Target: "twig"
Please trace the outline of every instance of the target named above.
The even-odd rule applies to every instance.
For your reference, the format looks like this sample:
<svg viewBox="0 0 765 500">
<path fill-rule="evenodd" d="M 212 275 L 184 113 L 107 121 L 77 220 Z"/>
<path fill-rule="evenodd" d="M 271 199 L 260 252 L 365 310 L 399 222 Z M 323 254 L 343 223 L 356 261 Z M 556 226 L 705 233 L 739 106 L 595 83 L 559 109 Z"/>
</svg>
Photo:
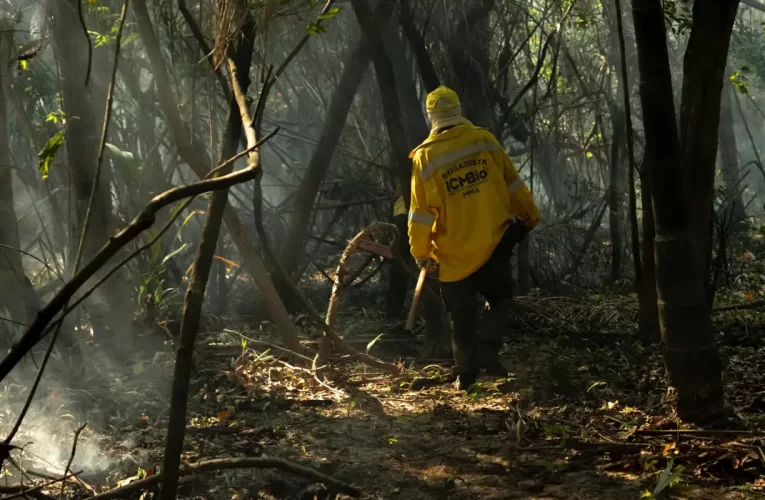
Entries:
<svg viewBox="0 0 765 500">
<path fill-rule="evenodd" d="M 65 477 L 69 474 L 70 469 L 75 456 L 79 437 L 80 433 L 84 430 L 88 423 L 84 423 L 83 425 L 76 430 L 74 435 L 71 453 L 66 466 L 64 473 Z M 63 497 L 64 493 L 65 483 L 62 481 L 60 497 Z"/>
<path fill-rule="evenodd" d="M 187 466 L 180 471 L 181 476 L 197 474 L 211 471 L 250 468 L 272 468 L 295 474 L 317 482 L 321 482 L 333 491 L 343 493 L 355 498 L 361 497 L 360 491 L 348 484 L 320 473 L 310 468 L 281 459 L 264 457 L 256 458 L 244 457 L 240 458 L 213 459 Z M 110 490 L 101 494 L 89 498 L 92 500 L 105 500 L 121 498 L 138 491 L 155 485 L 162 480 L 162 472 L 134 482 L 128 485 Z"/>
<path fill-rule="evenodd" d="M 303 359 L 310 362 L 312 359 L 297 352 L 284 347 L 279 346 L 274 344 L 263 341 L 250 338 L 241 333 L 234 330 L 224 329 L 224 332 L 233 334 L 238 335 L 247 341 L 250 342 L 266 346 L 268 348 L 280 350 L 286 353 Z"/>
<path fill-rule="evenodd" d="M 87 40 L 88 44 L 88 62 L 86 70 L 85 81 L 85 86 L 88 86 L 91 74 L 92 64 L 92 53 L 93 51 L 92 42 L 89 34 L 87 28 L 82 9 L 82 0 L 78 0 L 77 5 L 78 15 L 82 30 Z"/>
</svg>

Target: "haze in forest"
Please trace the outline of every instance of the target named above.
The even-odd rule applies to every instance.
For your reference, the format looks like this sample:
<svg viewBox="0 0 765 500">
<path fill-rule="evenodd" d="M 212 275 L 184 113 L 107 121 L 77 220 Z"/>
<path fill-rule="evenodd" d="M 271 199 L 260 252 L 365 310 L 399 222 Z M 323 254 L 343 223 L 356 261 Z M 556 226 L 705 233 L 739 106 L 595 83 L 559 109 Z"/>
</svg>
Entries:
<svg viewBox="0 0 765 500">
<path fill-rule="evenodd" d="M 441 84 L 457 91 L 465 118 L 496 136 L 541 210 L 541 223 L 518 245 L 512 258 L 515 332 L 524 332 L 524 348 L 539 355 L 543 329 L 552 330 L 551 350 L 567 344 L 571 332 L 598 335 L 617 330 L 629 339 L 617 341 L 652 360 L 643 379 L 678 389 L 679 404 L 663 400 L 644 415 L 665 404 L 688 416 L 687 395 L 710 388 L 710 408 L 723 400 L 723 376 L 740 381 L 727 361 L 731 332 L 760 328 L 762 226 L 765 213 L 765 71 L 764 4 L 723 0 L 716 15 L 705 2 L 662 1 L 669 73 L 639 57 L 656 40 L 632 9 L 656 1 L 332 0 L 128 0 L 5 0 L 0 3 L 0 261 L 0 407 L 0 430 L 8 436 L 23 411 L 53 335 L 56 343 L 14 443 L 25 443 L 35 468 L 44 458 L 57 475 L 65 474 L 76 430 L 85 424 L 70 470 L 84 470 L 83 479 L 104 486 L 158 464 L 157 450 L 168 442 L 173 383 L 186 366 L 189 409 L 183 408 L 187 429 L 278 411 L 277 396 L 297 401 L 333 400 L 351 415 L 359 391 L 341 385 L 361 375 L 387 377 L 385 387 L 412 383 L 433 365 L 444 381 L 453 358 L 449 319 L 433 279 L 420 302 L 415 333 L 402 332 L 417 274 L 405 235 L 390 226 L 399 194 L 409 209 L 413 151 L 430 133 L 424 99 Z M 209 180 L 210 171 L 238 154 L 223 173 L 256 171 L 255 178 L 176 199 L 145 218 L 169 191 Z M 607 381 L 588 379 L 575 404 L 607 407 L 619 398 Z M 519 408 L 500 431 L 521 435 L 521 411 L 542 413 L 512 398 L 537 397 L 540 388 L 523 387 L 507 400 Z M 401 292 L 392 289 L 397 257 L 412 275 Z M 407 296 L 399 318 L 386 317 L 392 295 Z M 273 423 L 270 437 L 253 439 L 263 453 L 283 428 Z M 88 277 L 69 295 L 63 286 L 85 268 Z M 686 342 L 694 352 L 681 360 L 666 353 Z M 667 194 L 669 185 L 683 187 L 683 201 L 674 206 Z M 644 91 L 647 70 L 661 82 L 653 96 Z M 671 307 L 683 307 L 704 319 L 693 325 Z M 404 240 L 404 256 L 391 253 L 393 234 Z M 742 304 L 753 315 L 717 318 Z M 732 21 L 730 33 L 710 22 L 715 16 Z M 503 349 L 522 359 L 509 332 Z M 538 377 L 561 389 L 553 369 Z M 575 372 L 583 377 L 598 363 L 582 362 Z M 683 267 L 688 248 L 703 255 Z M 193 293 L 202 291 L 202 303 L 195 316 Z M 366 435 L 348 425 L 349 435 L 363 442 Z M 195 336 L 193 355 L 181 341 Z M 322 396 L 297 394 L 309 386 Z M 127 239 L 119 231 L 142 227 Z M 661 247 L 669 239 L 687 246 Z M 60 313 L 88 293 L 67 315 Z"/>
</svg>

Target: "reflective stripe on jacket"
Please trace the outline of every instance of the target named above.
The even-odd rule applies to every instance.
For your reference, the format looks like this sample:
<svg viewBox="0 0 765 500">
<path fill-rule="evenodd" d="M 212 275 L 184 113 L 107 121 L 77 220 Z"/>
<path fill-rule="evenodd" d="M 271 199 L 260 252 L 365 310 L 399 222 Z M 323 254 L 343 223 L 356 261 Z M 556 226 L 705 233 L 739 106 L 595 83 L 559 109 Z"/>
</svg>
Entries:
<svg viewBox="0 0 765 500">
<path fill-rule="evenodd" d="M 459 281 L 474 273 L 488 260 L 512 220 L 516 217 L 532 228 L 539 223 L 539 211 L 528 188 L 523 182 L 508 156 L 496 139 L 488 130 L 470 125 L 460 125 L 431 136 L 410 154 L 413 159 L 413 168 L 408 233 L 413 257 L 418 260 L 433 259 L 439 261 L 439 280 L 446 282 Z"/>
</svg>

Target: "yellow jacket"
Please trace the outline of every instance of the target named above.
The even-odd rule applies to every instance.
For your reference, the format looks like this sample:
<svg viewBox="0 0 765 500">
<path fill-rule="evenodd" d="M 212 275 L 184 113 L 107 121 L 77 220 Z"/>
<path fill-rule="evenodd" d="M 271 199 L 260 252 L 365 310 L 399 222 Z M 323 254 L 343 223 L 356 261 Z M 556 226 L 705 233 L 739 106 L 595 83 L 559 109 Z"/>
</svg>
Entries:
<svg viewBox="0 0 765 500">
<path fill-rule="evenodd" d="M 410 154 L 413 164 L 408 230 L 412 256 L 418 260 L 433 259 L 439 262 L 439 279 L 444 282 L 452 282 L 464 279 L 480 268 L 490 257 L 512 220 L 519 219 L 531 228 L 539 223 L 539 211 L 528 188 L 518 174 L 510 159 L 497 140 L 488 130 L 465 123 L 430 136 Z"/>
</svg>

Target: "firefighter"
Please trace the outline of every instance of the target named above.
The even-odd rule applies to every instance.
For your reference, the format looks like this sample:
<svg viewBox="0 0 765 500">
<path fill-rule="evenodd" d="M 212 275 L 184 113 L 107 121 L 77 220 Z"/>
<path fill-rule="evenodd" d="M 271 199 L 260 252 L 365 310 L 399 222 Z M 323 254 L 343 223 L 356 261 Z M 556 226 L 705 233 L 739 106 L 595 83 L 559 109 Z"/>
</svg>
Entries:
<svg viewBox="0 0 765 500">
<path fill-rule="evenodd" d="M 420 267 L 425 266 L 438 274 L 443 302 L 453 321 L 452 338 L 456 389 L 467 390 L 474 382 L 481 367 L 492 376 L 508 376 L 499 359 L 500 332 L 506 326 L 512 295 L 512 280 L 510 258 L 514 248 L 539 222 L 539 211 L 528 188 L 524 183 L 505 151 L 492 133 L 474 125 L 462 115 L 459 99 L 455 91 L 442 86 L 427 95 L 426 108 L 431 126 L 430 136 L 410 153 L 413 163 L 408 231 L 412 256 Z M 478 311 L 477 294 L 485 298 L 490 307 L 483 341 L 476 333 Z"/>
<path fill-rule="evenodd" d="M 406 269 L 394 262 L 390 262 L 389 267 L 389 276 L 388 291 L 386 299 L 386 313 L 388 321 L 401 321 L 404 317 L 404 305 L 407 288 L 409 281 L 409 276 Z M 404 198 L 400 186 L 396 188 L 396 198 L 393 209 L 393 217 L 392 221 L 399 231 L 399 238 L 397 241 L 397 253 L 405 259 L 409 254 L 407 235 L 407 212 Z"/>
</svg>

